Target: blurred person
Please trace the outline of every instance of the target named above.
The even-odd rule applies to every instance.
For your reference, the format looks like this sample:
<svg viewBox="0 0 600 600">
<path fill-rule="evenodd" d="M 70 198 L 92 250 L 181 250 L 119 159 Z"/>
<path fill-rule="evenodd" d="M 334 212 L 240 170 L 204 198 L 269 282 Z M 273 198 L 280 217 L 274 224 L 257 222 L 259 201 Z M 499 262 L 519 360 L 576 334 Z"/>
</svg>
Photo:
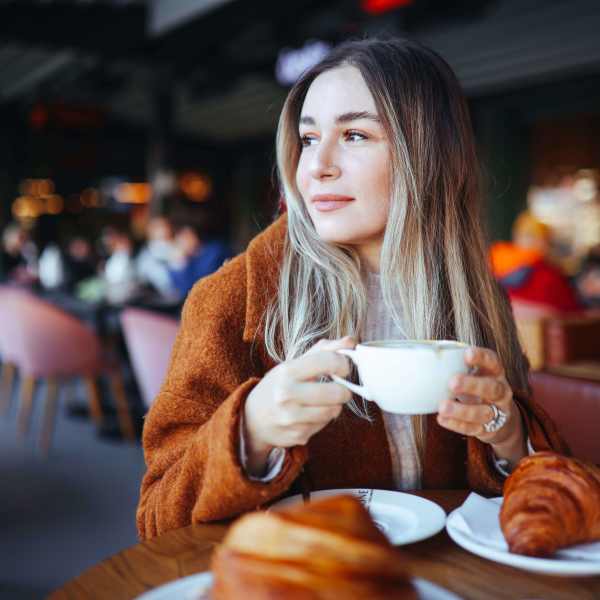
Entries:
<svg viewBox="0 0 600 600">
<path fill-rule="evenodd" d="M 289 92 L 280 116 L 277 135 L 277 172 L 288 211 L 250 242 L 247 250 L 213 274 L 200 280 L 187 296 L 166 379 L 144 422 L 144 448 L 147 465 L 136 518 L 141 539 L 192 523 L 216 521 L 262 506 L 296 489 L 373 488 L 400 490 L 468 487 L 487 494 L 500 494 L 507 473 L 529 452 L 546 448 L 567 451 L 551 422 L 528 394 L 528 362 L 522 351 L 509 304 L 490 273 L 481 223 L 482 193 L 479 187 L 476 148 L 467 104 L 453 70 L 436 52 L 406 39 L 364 40 L 337 45 L 321 62 L 304 72 Z M 350 391 L 329 379 L 350 374 L 349 360 L 337 351 L 354 347 L 359 339 L 461 340 L 470 346 L 464 362 L 472 371 L 453 379 L 436 415 L 394 415 L 353 401 Z"/>
<path fill-rule="evenodd" d="M 1 257 L 3 274 L 5 278 L 10 278 L 12 272 L 19 267 L 27 266 L 27 262 L 23 252 L 26 237 L 23 230 L 18 224 L 12 223 L 5 228 L 2 234 L 2 253 Z"/>
<path fill-rule="evenodd" d="M 583 261 L 580 269 L 576 277 L 576 285 L 581 302 L 587 308 L 600 309 L 600 244 L 590 250 Z"/>
<path fill-rule="evenodd" d="M 136 258 L 136 265 L 137 277 L 141 284 L 148 285 L 165 297 L 173 297 L 178 295 L 177 290 L 172 282 L 169 267 L 170 262 L 176 250 L 174 240 L 173 226 L 166 216 L 156 216 L 149 220 L 146 231 L 147 242 L 141 249 Z"/>
<path fill-rule="evenodd" d="M 203 238 L 198 228 L 186 223 L 177 229 L 174 240 L 175 250 L 170 261 L 170 272 L 171 282 L 181 298 L 185 298 L 188 292 L 198 280 L 216 271 L 232 254 L 231 250 L 226 242 L 217 238 Z"/>
<path fill-rule="evenodd" d="M 5 227 L 2 236 L 2 245 L 0 259 L 0 280 L 3 281 L 24 284 L 30 284 L 36 281 L 37 265 L 36 249 L 27 232 L 22 226 L 17 223 L 11 223 Z"/>
<path fill-rule="evenodd" d="M 97 262 L 94 255 L 92 244 L 85 238 L 81 236 L 74 236 L 68 241 L 64 257 L 66 285 L 69 292 L 74 292 L 80 283 L 97 276 Z"/>
<path fill-rule="evenodd" d="M 54 243 L 48 243 L 41 253 L 38 263 L 38 275 L 39 281 L 42 287 L 48 290 L 57 290 L 64 287 L 66 283 L 65 268 L 64 258 L 58 244 Z"/>
<path fill-rule="evenodd" d="M 551 263 L 548 258 L 550 249 L 551 231 L 549 227 L 537 219 L 528 211 L 523 211 L 515 220 L 512 230 L 512 242 L 496 242 L 490 246 L 490 258 L 492 270 L 499 283 L 505 288 L 511 300 L 521 300 L 541 304 L 557 310 L 566 312 L 579 310 L 581 307 L 574 288 L 562 271 Z"/>
<path fill-rule="evenodd" d="M 139 288 L 137 280 L 136 271 L 133 255 L 133 242 L 129 235 L 115 228 L 108 228 L 103 233 L 103 240 L 109 255 L 104 265 L 103 276 L 106 287 L 105 293 L 108 301 L 117 304 L 125 302 L 133 298 L 137 293 Z"/>
<path fill-rule="evenodd" d="M 39 250 L 38 271 L 38 277 L 40 285 L 47 290 L 56 291 L 66 289 L 66 273 L 64 249 L 60 240 L 62 240 L 59 215 L 42 214 L 36 219 L 34 228 L 32 232 Z"/>
</svg>

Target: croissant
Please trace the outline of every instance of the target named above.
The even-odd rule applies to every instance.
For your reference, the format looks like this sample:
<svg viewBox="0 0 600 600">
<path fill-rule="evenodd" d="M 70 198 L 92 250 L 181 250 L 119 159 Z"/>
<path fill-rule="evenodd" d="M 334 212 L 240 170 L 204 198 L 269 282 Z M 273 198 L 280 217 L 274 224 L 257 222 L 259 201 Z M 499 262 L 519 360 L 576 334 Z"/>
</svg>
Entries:
<svg viewBox="0 0 600 600">
<path fill-rule="evenodd" d="M 336 496 L 305 504 L 301 504 L 277 511 L 252 513 L 241 518 L 232 526 L 222 544 L 215 552 L 211 567 L 215 578 L 210 600 L 342 600 L 395 600 L 416 599 L 417 595 L 403 566 L 403 557 L 377 528 L 367 511 L 357 499 L 351 496 Z"/>
<path fill-rule="evenodd" d="M 550 556 L 561 548 L 581 543 L 591 542 L 600 539 L 600 468 L 590 463 L 549 452 L 541 452 L 522 459 L 514 471 L 505 482 L 503 503 L 500 514 L 500 524 L 511 552 L 537 557 Z"/>
</svg>

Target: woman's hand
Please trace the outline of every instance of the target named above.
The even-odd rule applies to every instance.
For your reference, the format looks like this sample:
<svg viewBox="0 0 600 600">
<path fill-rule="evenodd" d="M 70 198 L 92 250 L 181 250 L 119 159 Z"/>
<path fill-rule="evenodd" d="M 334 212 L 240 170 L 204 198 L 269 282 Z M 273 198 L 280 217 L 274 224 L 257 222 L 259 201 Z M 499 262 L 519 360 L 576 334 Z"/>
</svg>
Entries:
<svg viewBox="0 0 600 600">
<path fill-rule="evenodd" d="M 349 336 L 338 340 L 321 340 L 301 357 L 280 364 L 269 371 L 249 395 L 245 403 L 244 414 L 245 438 L 249 473 L 263 473 L 269 452 L 275 447 L 284 448 L 306 444 L 310 438 L 340 414 L 344 404 L 351 399 L 351 392 L 335 382 L 319 382 L 320 377 L 334 374 L 344 378 L 350 371 L 349 359 L 334 351 L 344 348 L 354 348 L 356 341 Z"/>
<path fill-rule="evenodd" d="M 467 350 L 465 360 L 467 366 L 475 369 L 476 373 L 454 376 L 450 383 L 450 392 L 459 399 L 447 399 L 441 403 L 437 419 L 440 425 L 459 434 L 475 437 L 485 443 L 491 444 L 497 457 L 508 460 L 511 465 L 515 465 L 520 459 L 527 454 L 524 431 L 520 412 L 513 399 L 513 392 L 505 376 L 503 367 L 496 353 L 489 349 L 473 347 Z M 495 415 L 492 404 L 506 415 L 505 424 L 495 431 L 486 431 L 484 425 L 492 421 Z"/>
</svg>

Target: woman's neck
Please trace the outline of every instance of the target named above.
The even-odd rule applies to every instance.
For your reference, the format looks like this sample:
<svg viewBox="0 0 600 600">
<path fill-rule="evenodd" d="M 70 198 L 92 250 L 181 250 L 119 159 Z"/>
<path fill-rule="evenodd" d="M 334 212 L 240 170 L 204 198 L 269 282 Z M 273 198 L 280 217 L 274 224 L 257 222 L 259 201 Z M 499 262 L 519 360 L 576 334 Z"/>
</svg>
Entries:
<svg viewBox="0 0 600 600">
<path fill-rule="evenodd" d="M 360 258 L 363 270 L 370 273 L 379 273 L 380 269 L 381 242 L 362 245 L 357 247 L 357 251 Z"/>
</svg>

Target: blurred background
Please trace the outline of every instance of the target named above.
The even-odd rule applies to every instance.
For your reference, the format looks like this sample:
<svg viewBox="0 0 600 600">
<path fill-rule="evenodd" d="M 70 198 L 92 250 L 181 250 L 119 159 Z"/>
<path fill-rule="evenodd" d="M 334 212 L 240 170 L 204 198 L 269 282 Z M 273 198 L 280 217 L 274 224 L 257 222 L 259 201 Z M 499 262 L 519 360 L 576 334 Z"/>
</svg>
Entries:
<svg viewBox="0 0 600 600">
<path fill-rule="evenodd" d="M 455 70 L 467 95 L 484 170 L 486 192 L 485 217 L 490 234 L 490 264 L 512 300 L 525 349 L 534 369 L 532 386 L 582 455 L 600 462 L 593 416 L 600 407 L 600 98 L 600 6 L 596 0 L 254 0 L 0 0 L 0 353 L 2 372 L 0 435 L 0 598 L 39 598 L 105 557 L 136 542 L 134 514 L 143 463 L 139 437 L 145 413 L 162 378 L 183 301 L 192 284 L 241 250 L 278 213 L 280 198 L 274 176 L 274 132 L 285 95 L 300 73 L 345 39 L 373 35 L 413 37 L 439 52 Z"/>
</svg>

